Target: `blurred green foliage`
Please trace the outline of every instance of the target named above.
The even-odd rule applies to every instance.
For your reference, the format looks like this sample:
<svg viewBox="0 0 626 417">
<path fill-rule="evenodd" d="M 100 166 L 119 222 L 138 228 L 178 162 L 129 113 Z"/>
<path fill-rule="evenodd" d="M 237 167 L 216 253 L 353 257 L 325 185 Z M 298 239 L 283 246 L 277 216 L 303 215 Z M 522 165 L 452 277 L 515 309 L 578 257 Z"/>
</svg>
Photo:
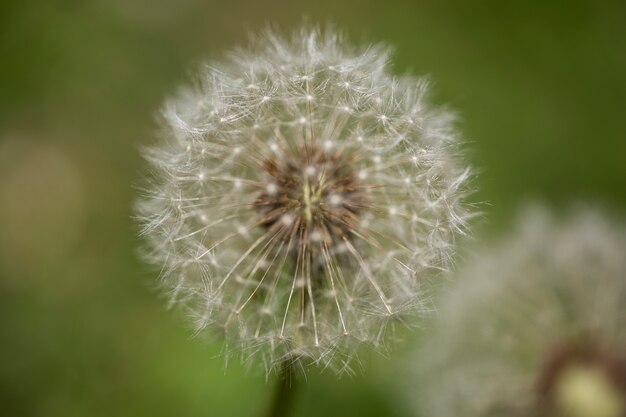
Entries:
<svg viewBox="0 0 626 417">
<path fill-rule="evenodd" d="M 260 372 L 247 373 L 235 362 L 225 370 L 218 343 L 192 339 L 180 316 L 166 310 L 164 301 L 150 288 L 155 275 L 136 259 L 137 240 L 131 208 L 143 165 L 137 148 L 154 137 L 154 115 L 165 97 L 172 94 L 199 62 L 245 41 L 248 32 L 271 24 L 288 31 L 304 22 L 332 22 L 356 42 L 386 42 L 396 47 L 395 71 L 432 75 L 436 101 L 458 110 L 472 163 L 480 169 L 475 200 L 486 203 L 482 234 L 494 233 L 508 223 L 517 206 L 528 199 L 541 199 L 559 207 L 573 200 L 598 200 L 617 211 L 626 209 L 626 3 L 622 1 L 565 0 L 487 1 L 304 1 L 99 0 L 4 0 L 0 6 L 0 404 L 3 416 L 253 416 L 268 403 L 271 387 Z M 404 413 L 397 390 L 402 386 L 400 366 L 374 354 L 363 359 L 366 371 L 338 381 L 332 374 L 312 374 L 299 399 L 297 414 L 304 416 L 398 416 Z"/>
</svg>

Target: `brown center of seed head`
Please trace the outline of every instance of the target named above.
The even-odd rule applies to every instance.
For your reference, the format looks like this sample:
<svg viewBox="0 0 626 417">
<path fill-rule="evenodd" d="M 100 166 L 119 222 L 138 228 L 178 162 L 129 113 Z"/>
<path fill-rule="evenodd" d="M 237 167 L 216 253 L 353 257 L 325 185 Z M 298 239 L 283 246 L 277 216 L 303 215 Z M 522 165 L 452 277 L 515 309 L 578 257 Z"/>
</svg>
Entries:
<svg viewBox="0 0 626 417">
<path fill-rule="evenodd" d="M 614 350 L 592 344 L 560 345 L 550 351 L 545 360 L 539 374 L 536 386 L 540 415 L 554 417 L 577 417 L 583 410 L 586 417 L 607 416 L 626 417 L 626 357 Z M 568 396 L 575 399 L 571 401 L 566 397 Z"/>
<path fill-rule="evenodd" d="M 352 239 L 359 226 L 359 215 L 364 208 L 365 200 L 364 188 L 353 172 L 354 158 L 343 154 L 339 151 L 330 152 L 316 148 L 303 148 L 296 152 L 286 151 L 266 159 L 262 165 L 264 173 L 262 189 L 254 203 L 255 208 L 261 217 L 260 224 L 271 233 L 276 233 L 278 238 L 286 242 L 288 249 L 300 252 L 304 250 L 315 251 L 319 248 L 331 249 L 342 241 Z"/>
</svg>

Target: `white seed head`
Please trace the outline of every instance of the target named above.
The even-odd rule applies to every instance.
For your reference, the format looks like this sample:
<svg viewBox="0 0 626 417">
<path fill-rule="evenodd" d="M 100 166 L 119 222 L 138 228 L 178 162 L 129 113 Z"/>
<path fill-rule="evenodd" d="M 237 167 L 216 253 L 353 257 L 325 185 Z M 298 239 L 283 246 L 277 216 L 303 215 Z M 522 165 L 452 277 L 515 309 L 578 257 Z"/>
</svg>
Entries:
<svg viewBox="0 0 626 417">
<path fill-rule="evenodd" d="M 426 100 L 427 82 L 409 77 L 397 78 L 389 74 L 387 49 L 378 45 L 357 50 L 333 33 L 307 29 L 286 39 L 268 32 L 202 72 L 197 85 L 184 91 L 165 106 L 163 140 L 144 151 L 154 175 L 137 209 L 148 245 L 148 260 L 161 268 L 163 285 L 172 292 L 172 300 L 187 308 L 199 329 L 220 329 L 230 348 L 248 358 L 262 358 L 268 370 L 285 361 L 296 361 L 303 366 L 315 364 L 345 372 L 360 344 L 382 347 L 386 327 L 399 317 L 428 310 L 428 281 L 449 265 L 457 236 L 464 233 L 469 215 L 462 204 L 470 171 L 457 156 L 458 141 L 448 112 L 431 108 Z"/>
<path fill-rule="evenodd" d="M 476 252 L 473 260 L 459 271 L 459 284 L 443 299 L 435 332 L 417 356 L 417 379 L 410 384 L 417 414 L 435 417 L 462 416 L 473 417 L 498 416 L 536 417 L 541 416 L 600 417 L 623 417 L 626 412 L 626 225 L 613 223 L 589 208 L 574 212 L 566 219 L 557 220 L 538 208 L 526 211 L 516 235 Z"/>
</svg>

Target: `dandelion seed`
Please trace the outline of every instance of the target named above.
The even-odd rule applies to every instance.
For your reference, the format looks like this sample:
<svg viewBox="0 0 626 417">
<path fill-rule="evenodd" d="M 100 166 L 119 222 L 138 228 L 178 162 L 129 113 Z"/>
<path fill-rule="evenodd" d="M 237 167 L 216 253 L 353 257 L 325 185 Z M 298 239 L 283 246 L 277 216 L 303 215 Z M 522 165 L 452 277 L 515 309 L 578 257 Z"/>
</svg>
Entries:
<svg viewBox="0 0 626 417">
<path fill-rule="evenodd" d="M 198 331 L 219 327 L 231 346 L 246 359 L 261 358 L 269 370 L 286 363 L 314 364 L 344 372 L 361 343 L 381 348 L 386 328 L 401 316 L 419 313 L 426 308 L 428 282 L 450 263 L 456 235 L 465 230 L 469 214 L 462 203 L 466 193 L 466 169 L 456 151 L 458 141 L 448 113 L 425 103 L 426 82 L 409 77 L 395 78 L 388 71 L 389 52 L 382 46 L 354 49 L 334 33 L 306 29 L 286 40 L 270 32 L 254 40 L 250 48 L 234 52 L 228 60 L 211 65 L 200 77 L 199 87 L 184 91 L 164 108 L 164 139 L 144 152 L 155 175 L 137 207 L 149 248 L 147 259 L 161 268 L 164 288 L 176 288 L 174 301 L 185 307 L 198 325 Z M 420 127 L 405 123 L 408 118 L 421 120 Z M 405 184 L 401 179 L 409 176 L 417 179 Z M 438 179 L 429 185 L 428 178 Z"/>
<path fill-rule="evenodd" d="M 412 384 L 417 414 L 435 417 L 462 416 L 472 417 L 501 416 L 536 417 L 541 416 L 596 417 L 624 417 L 626 409 L 626 225 L 612 223 L 596 212 L 588 209 L 577 212 L 565 220 L 552 218 L 544 210 L 534 209 L 527 212 L 516 235 L 476 254 L 476 258 L 460 271 L 460 283 L 443 301 L 436 331 L 418 357 L 419 379 Z"/>
</svg>

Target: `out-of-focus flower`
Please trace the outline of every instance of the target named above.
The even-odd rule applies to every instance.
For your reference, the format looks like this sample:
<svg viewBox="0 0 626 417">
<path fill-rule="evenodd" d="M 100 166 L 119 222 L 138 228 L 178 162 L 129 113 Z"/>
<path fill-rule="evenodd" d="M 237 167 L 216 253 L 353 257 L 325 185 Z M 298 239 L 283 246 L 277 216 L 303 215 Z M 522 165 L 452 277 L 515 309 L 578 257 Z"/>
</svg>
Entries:
<svg viewBox="0 0 626 417">
<path fill-rule="evenodd" d="M 418 378 L 412 388 L 418 415 L 433 417 L 465 416 L 576 417 L 626 417 L 626 227 L 622 224 L 613 224 L 598 213 L 588 209 L 576 212 L 566 220 L 552 218 L 544 211 L 534 209 L 527 212 L 516 235 L 492 247 L 478 252 L 475 260 L 459 273 L 459 285 L 444 299 L 435 334 L 419 355 Z"/>
<path fill-rule="evenodd" d="M 261 355 L 268 370 L 284 362 L 330 366 L 339 371 L 345 370 L 360 343 L 382 346 L 388 323 L 404 315 L 428 309 L 428 280 L 449 265 L 457 236 L 465 232 L 468 215 L 462 203 L 470 170 L 457 159 L 458 142 L 449 112 L 431 108 L 425 98 L 427 84 L 421 79 L 392 77 L 388 71 L 389 52 L 382 46 L 353 49 L 334 33 L 307 29 L 286 39 L 269 32 L 251 41 L 250 47 L 232 52 L 225 60 L 204 68 L 196 84 L 165 105 L 162 141 L 144 150 L 153 175 L 137 208 L 149 249 L 146 259 L 162 268 L 161 278 L 173 301 L 186 306 L 200 332 L 208 327 L 224 332 L 228 351 L 240 351 L 246 359 Z"/>
</svg>

